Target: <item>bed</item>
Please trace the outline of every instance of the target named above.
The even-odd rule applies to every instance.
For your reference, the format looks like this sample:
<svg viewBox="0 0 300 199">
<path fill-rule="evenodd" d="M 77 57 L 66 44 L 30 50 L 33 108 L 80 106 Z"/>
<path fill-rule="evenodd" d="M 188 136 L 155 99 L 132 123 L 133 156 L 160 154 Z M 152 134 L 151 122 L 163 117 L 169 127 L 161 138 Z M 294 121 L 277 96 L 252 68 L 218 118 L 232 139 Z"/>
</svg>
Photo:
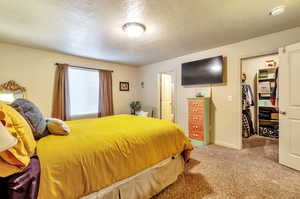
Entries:
<svg viewBox="0 0 300 199">
<path fill-rule="evenodd" d="M 184 166 L 184 162 L 188 160 L 192 146 L 187 138 L 179 126 L 170 122 L 147 117 L 124 115 L 117 115 L 96 119 L 86 119 L 74 121 L 68 121 L 67 123 L 71 130 L 70 136 L 61 136 L 49 135 L 39 140 L 37 144 L 37 153 L 40 160 L 41 168 L 41 175 L 38 199 L 80 199 L 148 199 L 176 180 L 177 176 L 182 172 Z"/>
</svg>

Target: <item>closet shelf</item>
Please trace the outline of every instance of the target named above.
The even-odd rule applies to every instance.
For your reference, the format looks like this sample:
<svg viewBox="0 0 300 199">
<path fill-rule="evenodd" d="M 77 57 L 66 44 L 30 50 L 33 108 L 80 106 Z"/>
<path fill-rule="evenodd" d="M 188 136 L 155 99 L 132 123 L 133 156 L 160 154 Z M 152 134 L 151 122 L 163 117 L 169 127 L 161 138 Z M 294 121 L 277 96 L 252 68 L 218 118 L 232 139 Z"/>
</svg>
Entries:
<svg viewBox="0 0 300 199">
<path fill-rule="evenodd" d="M 258 78 L 258 81 L 275 81 L 275 78 Z"/>
<path fill-rule="evenodd" d="M 264 106 L 260 105 L 257 107 L 262 108 L 271 108 L 278 109 L 278 107 L 276 106 Z"/>
<path fill-rule="evenodd" d="M 263 69 L 259 69 L 257 72 L 257 92 L 256 90 L 257 98 L 257 108 L 256 112 L 257 116 L 257 129 L 259 133 L 259 135 L 271 137 L 278 137 L 278 133 L 279 121 L 276 117 L 272 117 L 272 114 L 276 114 L 278 118 L 278 110 L 279 109 L 277 105 L 273 105 L 271 100 L 273 96 L 272 95 L 274 89 L 276 84 L 276 72 L 277 68 L 265 68 Z"/>
<path fill-rule="evenodd" d="M 263 119 L 258 119 L 262 122 L 267 122 L 278 123 L 280 121 L 275 119 L 271 120 L 273 119 L 269 120 Z"/>
<path fill-rule="evenodd" d="M 271 94 L 273 92 L 257 92 L 260 94 Z"/>
</svg>

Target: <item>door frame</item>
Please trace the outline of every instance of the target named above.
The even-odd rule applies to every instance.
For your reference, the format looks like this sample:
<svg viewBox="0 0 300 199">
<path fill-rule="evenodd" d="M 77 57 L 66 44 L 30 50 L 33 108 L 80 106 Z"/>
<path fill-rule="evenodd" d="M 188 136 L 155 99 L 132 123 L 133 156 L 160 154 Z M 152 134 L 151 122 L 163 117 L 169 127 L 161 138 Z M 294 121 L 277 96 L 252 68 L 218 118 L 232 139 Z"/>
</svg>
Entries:
<svg viewBox="0 0 300 199">
<path fill-rule="evenodd" d="M 161 119 L 161 111 L 162 107 L 161 98 L 162 94 L 161 84 L 162 79 L 161 78 L 162 76 L 160 75 L 165 74 L 170 74 L 172 78 L 173 83 L 172 92 L 172 106 L 173 116 L 174 114 L 173 122 L 175 122 L 177 121 L 176 110 L 176 101 L 177 97 L 176 86 L 176 71 L 174 70 L 170 70 L 172 71 L 165 71 L 159 72 L 157 73 L 158 83 L 158 113 L 157 117 Z"/>
<path fill-rule="evenodd" d="M 243 145 L 242 140 L 243 140 L 242 133 L 242 82 L 241 78 L 242 74 L 242 64 L 243 60 L 252 59 L 267 56 L 275 55 L 279 55 L 279 48 L 278 50 L 265 53 L 257 54 L 256 55 L 242 56 L 240 58 L 240 65 L 238 73 L 238 91 L 239 89 L 238 98 L 239 102 L 238 111 L 239 114 L 238 118 L 239 128 L 239 149 L 243 149 Z M 280 134 L 279 135 L 280 137 Z"/>
</svg>

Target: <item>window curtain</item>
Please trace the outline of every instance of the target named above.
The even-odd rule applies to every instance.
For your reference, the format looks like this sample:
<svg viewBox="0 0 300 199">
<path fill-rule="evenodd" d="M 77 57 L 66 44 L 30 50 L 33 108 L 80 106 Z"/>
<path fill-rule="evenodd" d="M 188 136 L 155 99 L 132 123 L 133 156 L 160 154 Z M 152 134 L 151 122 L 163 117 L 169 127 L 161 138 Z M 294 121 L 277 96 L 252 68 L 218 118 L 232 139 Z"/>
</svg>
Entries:
<svg viewBox="0 0 300 199">
<path fill-rule="evenodd" d="M 113 102 L 112 83 L 112 72 L 110 71 L 106 71 L 100 70 L 99 73 L 99 90 L 100 88 L 99 97 L 99 117 L 102 117 L 112 115 L 114 114 L 113 107 Z"/>
<path fill-rule="evenodd" d="M 63 120 L 67 120 L 70 118 L 69 113 L 69 98 L 68 89 L 68 69 L 69 65 L 67 64 L 57 64 L 57 66 L 55 76 L 54 93 L 53 100 L 52 117 L 57 118 Z"/>
</svg>

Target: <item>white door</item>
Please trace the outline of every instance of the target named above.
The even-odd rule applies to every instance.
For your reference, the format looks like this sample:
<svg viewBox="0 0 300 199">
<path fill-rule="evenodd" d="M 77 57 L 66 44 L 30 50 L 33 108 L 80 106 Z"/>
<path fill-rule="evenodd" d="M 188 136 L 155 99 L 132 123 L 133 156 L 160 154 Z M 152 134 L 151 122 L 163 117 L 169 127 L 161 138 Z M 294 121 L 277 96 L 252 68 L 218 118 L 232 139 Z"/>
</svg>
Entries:
<svg viewBox="0 0 300 199">
<path fill-rule="evenodd" d="M 279 50 L 280 61 L 279 78 L 280 85 L 279 94 L 280 121 L 279 138 L 279 162 L 287 166 L 295 169 L 300 170 L 300 43 L 288 46 Z"/>
<path fill-rule="evenodd" d="M 173 100 L 173 90 L 174 85 L 173 84 L 172 75 L 167 73 L 161 73 L 161 109 L 160 111 L 161 115 L 161 119 L 172 121 L 174 121 L 174 117 Z"/>
</svg>

